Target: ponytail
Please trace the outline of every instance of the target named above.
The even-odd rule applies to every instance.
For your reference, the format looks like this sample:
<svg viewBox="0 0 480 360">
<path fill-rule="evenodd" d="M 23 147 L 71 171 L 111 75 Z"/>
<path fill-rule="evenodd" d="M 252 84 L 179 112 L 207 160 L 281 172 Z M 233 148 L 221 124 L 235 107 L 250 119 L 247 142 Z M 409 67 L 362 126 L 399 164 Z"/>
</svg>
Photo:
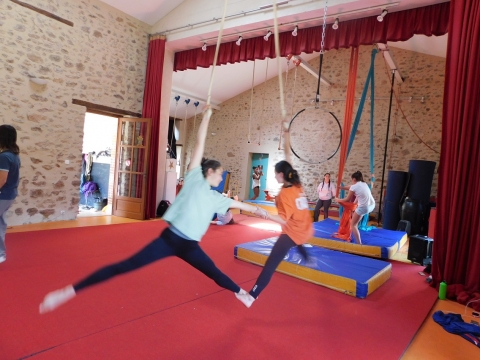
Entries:
<svg viewBox="0 0 480 360">
<path fill-rule="evenodd" d="M 356 180 L 357 181 L 365 182 L 364 181 L 363 176 L 361 172 L 359 171 L 357 171 L 351 175 L 351 178 Z"/>
<path fill-rule="evenodd" d="M 299 176 L 297 172 L 288 162 L 283 160 L 283 161 L 278 162 L 275 166 L 275 172 L 278 173 L 282 173 L 284 177 L 285 181 L 297 186 L 301 185 L 301 182 Z"/>
<path fill-rule="evenodd" d="M 202 158 L 201 162 L 202 172 L 204 177 L 206 178 L 207 176 L 208 171 L 210 168 L 215 171 L 216 170 L 221 167 L 221 163 L 216 160 L 209 159 L 205 158 Z"/>
</svg>

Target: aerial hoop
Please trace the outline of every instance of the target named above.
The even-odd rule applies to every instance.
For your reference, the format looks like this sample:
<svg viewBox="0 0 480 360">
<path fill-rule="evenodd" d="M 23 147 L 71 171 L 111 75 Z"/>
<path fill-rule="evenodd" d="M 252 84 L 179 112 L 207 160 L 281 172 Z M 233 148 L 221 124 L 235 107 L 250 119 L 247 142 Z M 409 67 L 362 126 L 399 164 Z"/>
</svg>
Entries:
<svg viewBox="0 0 480 360">
<path fill-rule="evenodd" d="M 297 137 L 292 136 L 290 144 L 290 148 L 292 152 L 299 160 L 312 164 L 320 164 L 333 158 L 337 153 L 340 148 L 342 141 L 342 128 L 340 122 L 333 112 L 326 111 L 316 106 L 305 108 L 297 112 L 291 120 L 289 124 L 289 132 L 293 135 L 295 134 L 296 130 L 304 127 L 304 121 L 301 121 L 301 114 L 305 115 L 307 111 L 312 115 L 310 121 L 317 124 L 317 129 L 309 132 L 315 133 L 316 132 L 322 133 L 323 137 L 327 137 L 329 140 L 322 143 L 323 147 L 319 146 L 316 154 L 307 143 L 306 145 L 304 139 L 297 139 Z M 338 127 L 338 137 L 332 131 L 328 132 L 327 129 L 331 129 L 331 123 L 333 119 Z M 338 138 L 338 143 L 333 139 Z"/>
<path fill-rule="evenodd" d="M 304 108 L 296 113 L 291 120 L 288 127 L 291 134 L 290 145 L 291 152 L 300 160 L 312 164 L 320 164 L 329 160 L 336 155 L 341 146 L 342 140 L 342 128 L 340 123 L 334 113 L 323 109 L 319 106 L 320 102 L 320 81 L 322 74 L 323 57 L 325 44 L 326 20 L 328 4 L 328 0 L 326 0 L 324 8 L 319 67 L 317 87 L 314 101 L 315 105 L 311 107 Z M 308 132 L 308 137 L 302 136 L 303 137 L 295 136 L 296 133 L 304 134 Z M 293 62 L 297 66 L 300 64 L 297 58 L 297 63 Z M 338 125 L 338 132 L 334 129 Z M 292 115 L 293 113 L 293 103 L 292 105 Z M 316 139 L 322 140 L 321 142 Z"/>
</svg>

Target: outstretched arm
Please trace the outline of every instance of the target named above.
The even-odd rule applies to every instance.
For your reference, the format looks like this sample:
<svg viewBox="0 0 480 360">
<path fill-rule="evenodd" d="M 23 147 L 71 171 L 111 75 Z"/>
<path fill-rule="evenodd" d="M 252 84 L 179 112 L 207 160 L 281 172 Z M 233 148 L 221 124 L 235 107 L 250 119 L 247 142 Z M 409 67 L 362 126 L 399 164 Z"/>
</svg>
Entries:
<svg viewBox="0 0 480 360">
<path fill-rule="evenodd" d="M 268 214 L 267 211 L 257 206 L 255 206 L 242 202 L 234 200 L 233 200 L 230 206 L 230 208 L 235 208 L 249 212 L 250 212 L 254 214 L 263 218 L 267 218 Z"/>
<path fill-rule="evenodd" d="M 290 147 L 290 137 L 288 125 L 289 125 L 288 122 L 283 122 L 284 138 L 285 139 L 284 146 L 284 152 L 286 161 L 291 165 L 292 165 L 292 161 Z"/>
<path fill-rule="evenodd" d="M 198 130 L 197 137 L 193 153 L 189 164 L 188 171 L 197 167 L 200 166 L 203 157 L 206 137 L 207 135 L 210 118 L 212 114 L 212 111 L 210 107 L 207 107 L 204 113 L 203 118 Z"/>
<path fill-rule="evenodd" d="M 285 225 L 287 223 L 280 215 L 276 215 L 268 213 L 267 218 L 268 219 L 273 221 L 281 225 Z"/>
</svg>

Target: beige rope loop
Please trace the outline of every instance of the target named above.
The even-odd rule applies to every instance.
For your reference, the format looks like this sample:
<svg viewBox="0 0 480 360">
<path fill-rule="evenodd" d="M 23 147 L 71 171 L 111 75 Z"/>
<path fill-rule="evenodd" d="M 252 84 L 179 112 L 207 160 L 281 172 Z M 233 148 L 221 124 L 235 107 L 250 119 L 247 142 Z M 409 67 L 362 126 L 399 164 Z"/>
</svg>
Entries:
<svg viewBox="0 0 480 360">
<path fill-rule="evenodd" d="M 229 0 L 225 0 L 224 9 L 224 10 L 218 36 L 215 54 L 213 63 L 208 92 L 206 105 L 208 106 L 210 105 L 212 88 L 213 87 L 213 83 L 215 67 L 217 62 L 220 45 L 224 27 L 225 20 L 228 1 Z"/>
<path fill-rule="evenodd" d="M 254 87 L 255 71 L 255 58 L 254 60 L 253 67 L 252 84 L 251 88 L 250 107 L 249 121 L 248 130 L 248 135 L 247 140 L 249 144 L 251 141 L 251 124 L 252 118 L 253 100 Z"/>
<path fill-rule="evenodd" d="M 274 0 L 274 32 L 275 48 L 277 63 L 277 65 L 279 76 L 278 75 L 279 82 L 280 104 L 282 121 L 283 122 L 286 120 L 287 114 L 285 106 L 284 96 L 283 83 L 282 71 L 280 63 L 280 52 L 279 33 L 278 29 L 277 8 L 277 2 L 278 1 Z"/>
</svg>

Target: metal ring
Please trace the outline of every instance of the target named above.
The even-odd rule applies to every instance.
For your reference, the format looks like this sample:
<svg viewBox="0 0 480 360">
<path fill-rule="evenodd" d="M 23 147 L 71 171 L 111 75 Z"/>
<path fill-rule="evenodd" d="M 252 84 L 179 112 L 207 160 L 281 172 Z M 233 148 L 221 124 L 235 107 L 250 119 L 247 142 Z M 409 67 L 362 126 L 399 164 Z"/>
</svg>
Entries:
<svg viewBox="0 0 480 360">
<path fill-rule="evenodd" d="M 303 159 L 297 154 L 290 143 L 290 148 L 292 152 L 296 157 L 302 161 L 312 164 L 320 164 L 331 159 L 333 157 L 334 157 L 340 148 L 342 141 L 342 128 L 340 123 L 336 116 L 335 116 L 333 112 L 328 112 L 335 120 L 339 128 L 340 138 L 338 145 L 334 153 L 327 158 L 321 161 L 317 161 L 315 162 Z M 291 128 L 294 120 L 303 112 L 308 109 L 318 109 L 318 107 L 310 107 L 301 110 L 295 114 L 295 115 L 290 122 L 289 127 L 289 132 Z"/>
</svg>

